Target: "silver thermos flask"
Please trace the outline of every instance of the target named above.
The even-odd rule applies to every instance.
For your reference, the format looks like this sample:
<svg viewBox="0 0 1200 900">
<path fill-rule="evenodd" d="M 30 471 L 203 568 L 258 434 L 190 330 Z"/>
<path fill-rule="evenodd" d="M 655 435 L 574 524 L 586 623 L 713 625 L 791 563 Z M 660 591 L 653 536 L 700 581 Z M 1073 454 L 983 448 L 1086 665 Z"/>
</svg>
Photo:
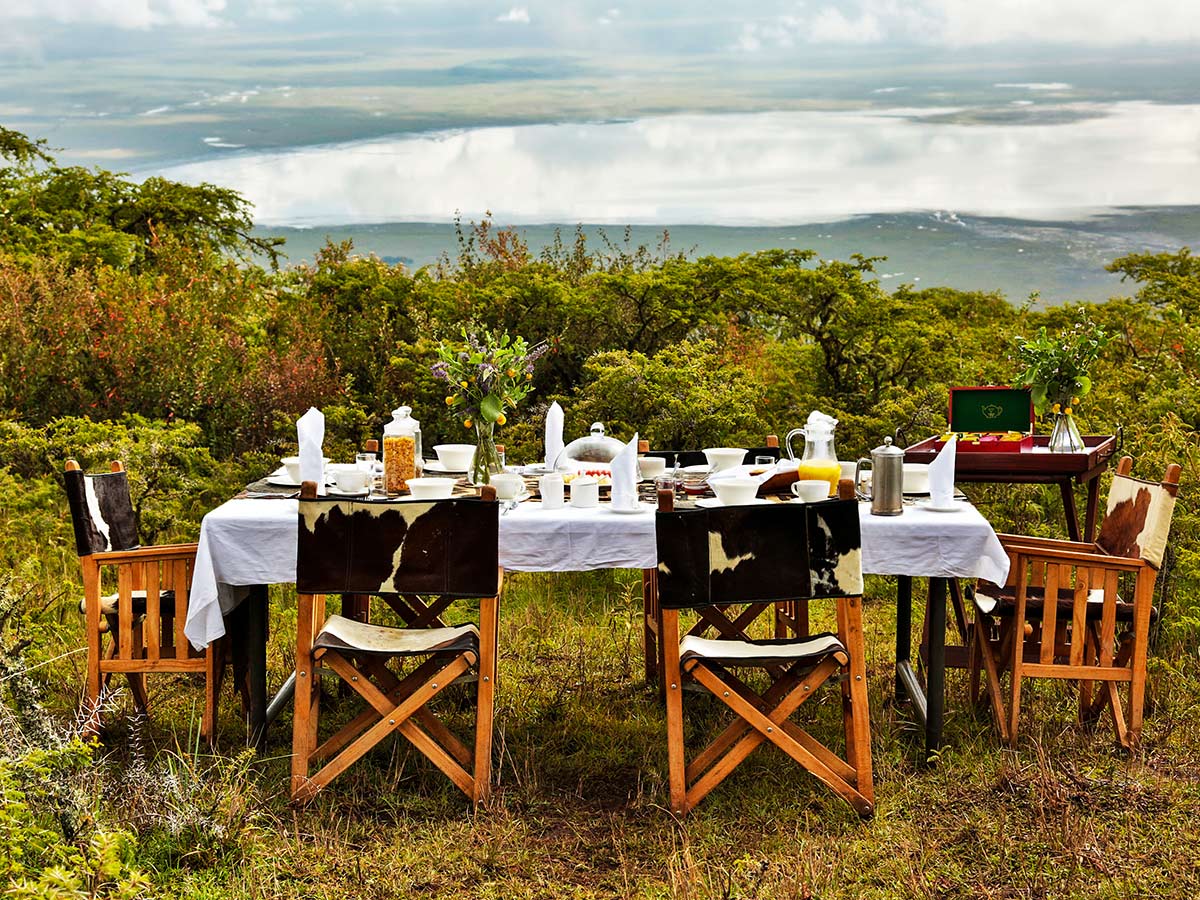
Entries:
<svg viewBox="0 0 1200 900">
<path fill-rule="evenodd" d="M 886 437 L 883 445 L 872 450 L 870 459 L 861 458 L 856 467 L 855 483 L 859 485 L 862 471 L 869 467 L 871 474 L 871 514 L 876 515 L 891 516 L 903 514 L 903 465 L 905 454 L 903 449 L 893 446 L 892 437 Z"/>
</svg>

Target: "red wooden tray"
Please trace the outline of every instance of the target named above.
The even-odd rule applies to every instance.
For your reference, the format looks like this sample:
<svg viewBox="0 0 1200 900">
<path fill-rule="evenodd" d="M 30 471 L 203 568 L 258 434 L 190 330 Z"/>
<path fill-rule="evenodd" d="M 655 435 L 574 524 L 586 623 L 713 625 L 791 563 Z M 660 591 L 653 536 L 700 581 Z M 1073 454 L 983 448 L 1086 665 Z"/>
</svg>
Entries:
<svg viewBox="0 0 1200 900">
<path fill-rule="evenodd" d="M 1061 479 L 1065 477 L 1084 475 L 1105 464 L 1116 450 L 1117 439 L 1115 435 L 1084 436 L 1085 449 L 1077 453 L 1053 453 L 1048 450 L 1049 435 L 1036 435 L 1033 439 L 1033 447 L 1019 452 L 970 452 L 956 455 L 956 481 L 1015 480 L 1028 481 Z M 905 462 L 930 463 L 936 457 L 941 435 L 936 435 L 911 446 L 905 450 Z"/>
</svg>

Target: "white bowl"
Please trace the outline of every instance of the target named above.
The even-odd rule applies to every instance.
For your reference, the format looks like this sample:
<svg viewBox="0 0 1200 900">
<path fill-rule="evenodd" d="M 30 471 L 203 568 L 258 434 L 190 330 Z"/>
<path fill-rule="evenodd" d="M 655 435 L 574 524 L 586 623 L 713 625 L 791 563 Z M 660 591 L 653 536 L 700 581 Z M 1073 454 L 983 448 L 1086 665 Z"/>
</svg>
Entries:
<svg viewBox="0 0 1200 900">
<path fill-rule="evenodd" d="M 903 493 L 929 493 L 929 483 L 928 464 L 914 463 L 903 463 Z"/>
<path fill-rule="evenodd" d="M 497 498 L 501 500 L 511 500 L 521 494 L 525 486 L 524 478 L 516 474 L 502 472 L 491 475 L 490 483 L 496 490 Z"/>
<path fill-rule="evenodd" d="M 340 467 L 333 471 L 334 481 L 339 491 L 350 493 L 359 493 L 369 486 L 371 473 L 352 465 Z"/>
<path fill-rule="evenodd" d="M 419 500 L 435 500 L 450 499 L 456 479 L 436 477 L 421 477 L 407 480 L 407 484 L 413 498 Z"/>
<path fill-rule="evenodd" d="M 708 460 L 709 466 L 719 471 L 741 465 L 745 457 L 746 452 L 745 448 L 723 448 L 705 448 L 703 452 Z"/>
<path fill-rule="evenodd" d="M 638 458 L 638 467 L 642 479 L 651 480 L 665 473 L 666 469 L 666 460 L 660 457 L 643 456 Z"/>
<path fill-rule="evenodd" d="M 823 501 L 829 497 L 830 481 L 823 479 L 804 479 L 793 482 L 791 486 L 792 493 L 804 503 Z"/>
<path fill-rule="evenodd" d="M 738 476 L 710 480 L 709 485 L 717 496 L 723 506 L 750 504 L 756 497 L 759 484 L 756 478 Z"/>
<path fill-rule="evenodd" d="M 442 444 L 433 447 L 439 462 L 446 470 L 454 472 L 464 472 L 470 470 L 475 452 L 475 445 L 469 444 Z"/>
<path fill-rule="evenodd" d="M 289 480 L 295 483 L 300 483 L 300 456 L 290 456 L 280 459 L 286 470 Z M 323 468 L 329 464 L 330 459 L 323 456 Z"/>
</svg>

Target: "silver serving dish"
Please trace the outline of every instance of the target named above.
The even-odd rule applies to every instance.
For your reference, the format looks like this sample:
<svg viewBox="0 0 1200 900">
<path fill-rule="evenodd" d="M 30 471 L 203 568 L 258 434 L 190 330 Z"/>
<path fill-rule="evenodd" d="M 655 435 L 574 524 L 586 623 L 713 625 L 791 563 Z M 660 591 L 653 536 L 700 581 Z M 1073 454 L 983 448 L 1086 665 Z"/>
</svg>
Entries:
<svg viewBox="0 0 1200 900">
<path fill-rule="evenodd" d="M 568 471 L 581 470 L 596 466 L 608 466 L 612 461 L 626 446 L 623 442 L 605 435 L 603 423 L 597 422 L 592 424 L 589 435 L 572 441 L 566 445 L 555 461 L 555 469 Z"/>
</svg>

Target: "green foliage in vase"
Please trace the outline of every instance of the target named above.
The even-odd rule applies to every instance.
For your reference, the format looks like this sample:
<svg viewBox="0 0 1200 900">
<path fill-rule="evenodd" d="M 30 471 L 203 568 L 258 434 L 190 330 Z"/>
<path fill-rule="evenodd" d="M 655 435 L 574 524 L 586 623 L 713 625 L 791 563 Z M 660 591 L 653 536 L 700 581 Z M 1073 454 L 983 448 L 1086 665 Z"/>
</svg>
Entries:
<svg viewBox="0 0 1200 900">
<path fill-rule="evenodd" d="M 1070 327 L 1052 334 L 1043 326 L 1039 328 L 1034 338 L 1017 337 L 1016 341 L 1018 357 L 1026 367 L 1018 377 L 1019 384 L 1031 387 L 1035 409 L 1040 414 L 1061 409 L 1066 410 L 1091 391 L 1092 383 L 1090 375 L 1093 364 L 1099 359 L 1110 339 L 1109 335 L 1084 313 Z"/>
</svg>

